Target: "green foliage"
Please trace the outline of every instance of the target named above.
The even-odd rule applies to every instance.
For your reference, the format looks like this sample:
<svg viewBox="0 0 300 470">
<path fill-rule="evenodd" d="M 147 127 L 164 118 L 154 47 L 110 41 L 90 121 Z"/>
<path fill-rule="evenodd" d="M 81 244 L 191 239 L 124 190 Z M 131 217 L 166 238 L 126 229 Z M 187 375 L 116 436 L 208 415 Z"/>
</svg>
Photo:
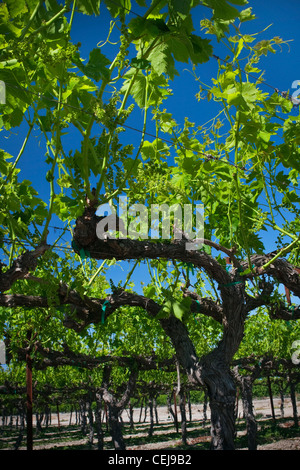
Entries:
<svg viewBox="0 0 300 470">
<path fill-rule="evenodd" d="M 299 326 L 297 322 L 287 322 L 280 320 L 271 320 L 265 310 L 260 310 L 255 314 L 251 315 L 246 322 L 245 331 L 245 336 L 242 342 L 238 353 L 238 357 L 247 357 L 252 354 L 255 356 L 271 355 L 275 357 L 282 357 L 287 359 L 291 359 L 292 353 L 292 345 L 299 337 Z"/>
<path fill-rule="evenodd" d="M 72 58 L 75 65 L 77 65 L 78 69 L 82 72 L 89 78 L 93 79 L 97 82 L 100 80 L 105 80 L 109 79 L 109 70 L 106 66 L 110 64 L 109 58 L 108 60 L 101 52 L 100 49 L 94 49 L 90 52 L 89 61 L 85 66 L 82 62 L 78 51 L 74 54 Z"/>
<path fill-rule="evenodd" d="M 185 298 L 180 301 L 175 300 L 169 296 L 168 295 L 169 299 L 164 302 L 163 306 L 160 311 L 155 318 L 160 319 L 167 318 L 171 315 L 173 315 L 181 321 L 185 321 L 186 317 L 188 316 L 190 312 L 190 308 L 191 300 L 190 298 Z"/>
</svg>

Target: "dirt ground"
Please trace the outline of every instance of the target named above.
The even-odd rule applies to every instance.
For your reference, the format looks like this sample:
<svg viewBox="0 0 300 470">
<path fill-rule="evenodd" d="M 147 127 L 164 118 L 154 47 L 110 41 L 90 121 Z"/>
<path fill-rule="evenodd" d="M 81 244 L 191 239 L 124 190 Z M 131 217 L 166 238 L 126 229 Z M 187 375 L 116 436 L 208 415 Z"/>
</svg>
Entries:
<svg viewBox="0 0 300 470">
<path fill-rule="evenodd" d="M 300 450 L 300 437 L 282 440 L 269 444 L 258 446 L 258 450 Z M 270 400 L 268 399 L 254 400 L 254 408 L 256 416 L 260 418 L 272 418 Z M 162 442 L 163 443 L 148 444 L 141 446 L 129 447 L 133 450 L 146 450 L 157 449 L 166 447 L 166 443 Z M 192 412 L 193 420 L 203 419 L 203 409 L 202 405 L 192 405 Z M 293 412 L 291 403 L 289 399 L 284 399 L 284 418 L 293 417 Z M 210 442 L 210 436 L 205 436 L 188 440 L 188 444 L 193 445 L 199 442 Z M 280 399 L 273 399 L 275 414 L 275 418 L 281 418 L 280 403 Z M 170 419 L 168 412 L 165 408 L 159 408 L 159 416 L 161 420 L 166 420 Z M 238 409 L 238 418 L 242 418 L 242 404 L 239 400 Z M 177 444 L 180 445 L 181 441 L 177 441 L 168 441 L 167 445 L 169 446 Z M 207 408 L 207 418 L 210 418 L 209 407 Z M 285 424 L 288 425 L 293 425 L 293 420 Z M 299 403 L 296 404 L 299 408 Z"/>
<path fill-rule="evenodd" d="M 269 444 L 258 446 L 258 450 L 300 450 L 300 435 L 299 437 L 282 440 Z M 180 445 L 181 441 L 177 439 L 173 440 L 164 441 L 142 445 L 127 446 L 127 450 L 156 450 L 170 448 L 175 445 Z M 260 422 L 264 419 L 272 418 L 270 402 L 270 399 L 260 399 L 254 401 L 254 407 L 255 413 Z M 198 426 L 197 421 L 203 419 L 203 404 L 192 405 L 192 419 L 195 424 L 195 430 Z M 208 423 L 207 428 L 207 435 L 196 438 L 188 439 L 188 443 L 191 447 L 200 442 L 210 442 L 209 427 L 209 422 L 210 414 L 208 405 L 207 412 Z M 286 427 L 293 425 L 293 413 L 290 400 L 287 397 L 284 402 L 284 417 L 287 418 L 291 417 L 291 421 L 285 423 Z M 171 417 L 166 407 L 158 407 L 159 423 L 172 423 Z M 60 424 L 61 426 L 70 424 L 70 415 L 67 413 L 60 413 Z M 275 418 L 281 418 L 280 405 L 280 400 L 274 397 Z M 140 409 L 134 409 L 134 413 L 133 418 L 135 423 L 139 423 Z M 142 414 L 142 421 L 144 425 L 149 423 L 149 411 L 146 415 Z M 129 421 L 129 416 L 126 410 L 122 413 L 122 418 L 125 423 Z M 238 411 L 238 419 L 242 417 L 242 404 L 239 400 Z M 50 424 L 57 425 L 57 417 L 54 413 Z M 154 435 L 165 434 L 165 430 L 160 431 L 156 429 Z M 39 447 L 35 446 L 36 449 L 41 448 L 45 449 L 49 445 L 45 444 Z M 145 431 L 140 433 L 141 438 L 148 434 Z M 80 439 L 77 444 L 84 443 L 87 439 Z M 75 424 L 75 416 L 72 416 L 72 423 Z M 138 436 L 135 430 L 134 439 Z M 126 440 L 130 437 L 127 433 Z M 299 402 L 298 407 L 299 410 Z"/>
<path fill-rule="evenodd" d="M 178 438 L 173 440 L 164 440 L 163 435 L 166 435 L 166 429 L 155 429 L 154 436 L 162 435 L 162 441 L 158 442 L 141 445 L 130 445 L 130 435 L 126 434 L 127 450 L 150 450 L 169 449 L 176 445 L 180 446 L 182 443 Z M 258 450 L 300 450 L 300 434 L 299 437 L 281 440 L 270 444 L 262 445 L 258 445 Z M 254 410 L 260 426 L 264 419 L 268 419 L 272 417 L 270 403 L 269 399 L 254 400 Z M 207 432 L 205 436 L 194 438 L 188 438 L 188 443 L 192 451 L 194 445 L 204 442 L 210 442 L 210 427 L 209 420 L 210 416 L 209 405 L 207 408 Z M 198 421 L 203 420 L 203 404 L 192 405 L 192 420 L 196 426 L 189 426 L 190 431 L 199 428 Z M 149 412 L 142 415 L 141 433 L 137 434 L 138 424 L 135 427 L 135 431 L 132 437 L 136 440 L 137 436 L 143 437 L 147 436 L 147 428 L 145 431 L 145 425 L 150 422 Z M 158 407 L 159 424 L 172 424 L 172 419 L 166 407 Z M 285 426 L 293 426 L 293 414 L 290 400 L 286 398 L 284 404 L 284 417 L 292 419 L 284 423 Z M 68 445 L 67 441 L 61 442 L 57 441 L 55 442 L 44 443 L 40 445 L 36 442 L 33 449 L 39 449 L 58 448 Z M 60 425 L 63 433 L 63 426 L 68 426 L 69 424 L 75 424 L 75 413 L 72 414 L 72 418 L 70 423 L 70 413 L 59 413 L 59 419 Z M 275 418 L 281 418 L 280 405 L 280 400 L 276 398 L 274 400 Z M 140 413 L 140 409 L 136 408 L 133 417 L 135 423 L 139 423 Z M 88 439 L 84 439 L 72 440 L 72 445 L 82 445 L 86 443 Z M 58 423 L 58 419 L 57 415 L 53 413 L 51 420 L 51 425 L 55 427 Z M 122 413 L 122 418 L 125 423 L 129 423 L 129 416 L 126 410 Z M 242 418 L 242 404 L 239 400 L 238 411 L 238 419 Z M 32 423 L 35 427 L 35 416 Z M 243 435 L 245 431 L 237 434 Z M 20 449 L 25 449 L 22 444 Z M 239 449 L 243 451 L 248 449 Z M 300 404 L 298 401 L 298 409 Z M 105 439 L 110 440 L 110 438 Z"/>
</svg>

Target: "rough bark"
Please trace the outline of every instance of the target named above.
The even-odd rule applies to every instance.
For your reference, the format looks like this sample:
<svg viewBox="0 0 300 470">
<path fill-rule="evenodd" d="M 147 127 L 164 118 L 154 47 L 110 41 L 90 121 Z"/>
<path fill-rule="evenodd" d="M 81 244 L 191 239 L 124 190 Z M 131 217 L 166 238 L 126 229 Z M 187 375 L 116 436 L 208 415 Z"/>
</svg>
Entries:
<svg viewBox="0 0 300 470">
<path fill-rule="evenodd" d="M 189 252 L 186 248 L 186 243 L 182 241 L 171 243 L 144 241 L 125 239 L 127 240 L 117 240 L 113 239 L 103 240 L 99 240 L 96 235 L 96 221 L 93 222 L 87 230 L 88 225 L 84 225 L 86 221 L 79 219 L 76 222 L 76 227 L 74 231 L 73 245 L 74 251 L 80 254 L 80 250 L 85 250 L 92 259 L 111 259 L 115 258 L 119 260 L 144 259 L 144 258 L 153 259 L 161 258 L 163 259 L 178 260 L 191 263 L 196 267 L 204 269 L 219 283 L 223 283 L 230 282 L 231 277 L 223 267 L 222 269 L 218 261 L 203 251 L 199 251 L 193 250 Z"/>
<path fill-rule="evenodd" d="M 188 405 L 189 419 L 190 423 L 192 420 L 192 409 L 191 402 L 190 391 L 188 391 L 186 395 L 188 400 Z"/>
<path fill-rule="evenodd" d="M 24 405 L 23 403 L 19 403 L 17 406 L 18 414 L 19 412 L 20 421 L 20 425 L 19 434 L 17 438 L 14 446 L 14 450 L 18 450 L 22 443 L 24 437 L 25 429 L 25 412 Z"/>
<path fill-rule="evenodd" d="M 203 409 L 204 423 L 206 423 L 207 419 L 207 410 L 208 396 L 206 388 L 204 390 L 204 398 Z"/>
<path fill-rule="evenodd" d="M 235 290 L 235 295 L 229 291 L 224 304 L 230 313 L 223 320 L 224 328 L 224 333 L 223 338 L 216 349 L 199 360 L 189 336 L 187 329 L 183 323 L 175 317 L 170 318 L 160 321 L 165 331 L 170 338 L 176 351 L 176 355 L 181 365 L 185 370 L 190 381 L 195 384 L 204 385 L 207 389 L 210 403 L 211 413 L 211 433 L 212 437 L 211 448 L 216 450 L 221 449 L 234 449 L 234 440 L 235 428 L 234 424 L 235 386 L 233 379 L 230 372 L 230 365 L 232 358 L 238 347 L 243 336 L 244 320 L 243 304 L 241 300 L 242 291 L 241 286 L 232 286 Z M 222 297 L 225 299 L 225 292 Z"/>
<path fill-rule="evenodd" d="M 113 444 L 115 450 L 126 450 L 126 447 L 125 442 L 123 437 L 122 428 L 119 418 L 119 408 L 113 403 L 108 403 L 108 412 L 109 426 Z"/>
<path fill-rule="evenodd" d="M 105 366 L 104 368 L 102 386 L 103 391 L 102 393 L 103 399 L 107 406 L 108 410 L 108 415 L 109 427 L 113 443 L 115 450 L 126 450 L 125 442 L 123 438 L 122 427 L 120 421 L 120 415 L 129 401 L 132 393 L 135 387 L 138 373 L 136 369 L 132 370 L 130 377 L 125 390 L 120 400 L 119 400 L 112 394 L 111 389 L 109 382 L 111 370 L 111 367 Z"/>
<path fill-rule="evenodd" d="M 132 403 L 129 400 L 129 412 L 130 428 L 132 430 L 134 430 L 134 424 L 133 415 L 134 411 Z"/>
<path fill-rule="evenodd" d="M 293 411 L 293 415 L 294 425 L 297 429 L 298 427 L 298 418 L 297 405 L 295 391 L 295 384 L 290 378 L 290 393 L 292 405 Z"/>
<path fill-rule="evenodd" d="M 0 269 L 0 292 L 4 292 L 10 289 L 13 284 L 18 280 L 23 279 L 27 276 L 29 272 L 35 269 L 37 265 L 37 259 L 45 253 L 50 247 L 50 245 L 43 244 L 32 251 L 26 251 L 21 255 L 14 260 L 11 267 L 7 269 L 4 273 Z"/>
<path fill-rule="evenodd" d="M 157 406 L 157 398 L 155 395 L 154 400 L 154 405 L 155 417 L 156 423 L 158 426 L 159 422 L 159 416 Z"/>
<path fill-rule="evenodd" d="M 173 411 L 171 401 L 172 403 L 173 392 L 171 392 L 171 393 L 167 395 L 167 405 L 168 411 L 172 417 L 174 423 L 175 429 L 176 427 L 176 432 L 178 432 L 178 425 L 177 414 Z"/>
<path fill-rule="evenodd" d="M 102 400 L 102 396 L 99 392 L 95 394 L 96 401 L 95 420 L 96 424 L 97 444 L 97 449 L 99 450 L 103 450 L 103 434 L 102 425 L 101 414 L 102 410 L 101 406 Z"/>
<path fill-rule="evenodd" d="M 174 360 L 173 358 L 160 361 L 156 361 L 152 355 L 147 357 L 138 355 L 136 356 L 101 356 L 97 357 L 73 352 L 65 343 L 63 351 L 52 350 L 52 349 L 43 347 L 37 340 L 35 343 L 35 351 L 39 353 L 41 357 L 35 364 L 35 369 L 42 370 L 48 367 L 57 367 L 63 365 L 78 366 L 92 369 L 102 364 L 109 364 L 117 362 L 122 367 L 130 367 L 134 362 L 139 369 L 140 370 L 155 370 L 163 367 L 166 371 L 175 369 Z M 19 359 L 24 360 L 28 348 L 20 347 L 18 350 Z"/>
<path fill-rule="evenodd" d="M 269 395 L 271 408 L 272 418 L 272 419 L 275 424 L 276 419 L 275 414 L 274 404 L 273 397 L 272 388 L 271 384 L 270 377 L 271 376 L 267 375 L 267 380 Z"/>
<path fill-rule="evenodd" d="M 248 443 L 248 450 L 257 450 L 257 442 L 256 438 L 257 434 L 257 425 L 256 420 L 254 415 L 252 395 L 252 391 L 254 380 L 258 377 L 259 373 L 258 368 L 250 375 L 243 376 L 239 374 L 238 365 L 233 370 L 233 374 L 235 379 L 240 387 L 242 399 L 244 416 L 246 423 Z"/>
<path fill-rule="evenodd" d="M 150 395 L 148 401 L 150 417 L 150 424 L 148 432 L 148 437 L 152 437 L 154 429 L 154 422 L 153 405 L 153 396 Z"/>
<path fill-rule="evenodd" d="M 281 418 L 284 418 L 284 396 L 283 381 L 280 381 L 279 384 L 280 400 L 280 408 Z"/>
<path fill-rule="evenodd" d="M 89 434 L 88 432 L 89 438 L 89 444 L 91 445 L 93 444 L 94 434 L 94 418 L 92 408 L 92 399 L 90 394 L 88 402 L 88 410 L 89 428 Z"/>
<path fill-rule="evenodd" d="M 181 416 L 181 432 L 182 444 L 185 445 L 187 444 L 187 421 L 186 417 L 185 400 L 185 394 L 183 390 L 181 389 L 179 393 L 179 405 Z"/>
</svg>

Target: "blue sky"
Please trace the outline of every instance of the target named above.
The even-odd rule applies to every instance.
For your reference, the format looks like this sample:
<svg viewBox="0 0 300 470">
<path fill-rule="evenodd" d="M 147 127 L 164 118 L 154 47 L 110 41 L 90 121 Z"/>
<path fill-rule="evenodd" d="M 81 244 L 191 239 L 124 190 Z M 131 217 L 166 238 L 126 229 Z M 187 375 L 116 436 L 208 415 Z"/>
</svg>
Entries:
<svg viewBox="0 0 300 470">
<path fill-rule="evenodd" d="M 260 67 L 266 71 L 264 77 L 267 83 L 283 91 L 291 88 L 292 82 L 300 78 L 300 0 L 266 0 L 250 0 L 248 6 L 253 8 L 253 13 L 257 16 L 256 20 L 245 23 L 240 30 L 245 33 L 252 33 L 261 31 L 271 24 L 267 31 L 260 34 L 259 39 L 268 39 L 278 35 L 285 40 L 292 40 L 289 44 L 289 48 L 285 45 L 275 54 L 270 54 L 260 62 Z M 195 95 L 199 90 L 197 83 L 187 69 L 191 70 L 191 64 L 183 64 L 177 68 L 182 71 L 172 84 L 173 94 L 166 103 L 166 107 L 172 114 L 181 127 L 186 117 L 197 125 L 202 125 L 215 115 L 217 109 L 214 103 L 203 100 L 199 102 L 195 99 Z M 109 16 L 105 7 L 101 5 L 101 13 L 99 17 L 90 17 L 81 15 L 76 17 L 72 31 L 72 39 L 74 43 L 81 42 L 81 55 L 88 60 L 89 52 L 105 39 L 106 35 L 105 29 Z M 24 178 L 31 180 L 35 188 L 43 194 L 47 201 L 50 188 L 44 184 L 44 177 L 39 177 L 44 166 L 41 157 L 44 153 L 43 142 L 39 143 L 38 133 L 34 133 L 20 163 Z M 20 135 L 16 135 L 17 129 L 13 129 L 13 135 L 8 139 L 2 135 L 2 147 L 15 156 L 18 152 L 27 129 L 22 128 Z M 197 68 L 197 72 L 203 82 L 210 84 L 212 77 L 216 76 L 217 66 L 216 60 L 212 58 L 209 62 Z M 127 270 L 131 269 L 133 263 L 123 265 L 123 270 L 115 267 L 111 271 L 111 277 L 117 281 L 126 279 Z M 133 278 L 139 286 L 141 279 L 147 283 L 147 267 L 137 268 Z M 195 11 L 194 19 L 195 34 L 200 34 L 200 20 L 204 9 L 200 7 Z M 225 59 L 227 53 L 224 46 L 213 41 L 215 48 L 214 53 Z M 125 135 L 129 142 L 137 142 L 140 136 L 137 132 L 128 130 Z M 135 116 L 132 122 L 128 120 L 128 124 L 139 129 L 141 125 L 141 118 Z M 74 147 L 79 134 L 73 133 L 65 141 Z M 112 45 L 111 50 L 104 47 L 101 52 L 108 55 L 117 49 Z M 272 91 L 267 86 L 261 85 L 263 91 Z M 137 6 L 131 8 L 138 12 Z M 55 218 L 52 225 L 56 225 Z M 271 251 L 275 246 L 270 246 Z M 131 17 L 136 16 L 130 13 Z"/>
<path fill-rule="evenodd" d="M 260 66 L 265 70 L 265 81 L 280 90 L 285 90 L 291 87 L 293 80 L 300 78 L 300 2 L 296 0 L 288 0 L 284 2 L 279 0 L 249 0 L 247 7 L 251 7 L 256 17 L 255 21 L 246 22 L 242 25 L 241 32 L 248 33 L 258 33 L 270 25 L 267 31 L 261 33 L 257 38 L 262 39 L 270 39 L 275 36 L 279 36 L 285 40 L 290 40 L 290 51 L 287 46 L 283 46 L 281 53 L 279 47 L 277 54 L 270 54 L 260 62 Z M 168 99 L 168 111 L 172 112 L 179 123 L 183 123 L 186 115 L 199 126 L 215 115 L 212 103 L 208 103 L 203 100 L 200 104 L 194 98 L 198 91 L 198 85 L 187 69 L 192 69 L 190 64 L 178 65 L 178 70 L 183 69 L 180 77 L 176 77 L 171 86 L 175 94 Z M 81 41 L 81 53 L 87 58 L 90 50 L 103 40 L 106 30 L 102 28 L 109 16 L 104 6 L 99 17 L 91 19 L 90 17 L 78 17 L 74 24 L 72 32 L 72 38 L 74 42 Z M 210 83 L 212 77 L 216 75 L 217 65 L 216 60 L 212 59 L 207 63 L 203 64 L 196 69 L 204 83 Z M 206 9 L 200 6 L 193 10 L 195 34 L 204 35 L 200 30 L 200 20 Z M 212 36 L 204 36 L 212 40 L 215 54 L 225 58 L 227 54 L 225 47 L 214 40 Z M 133 11 L 139 12 L 138 7 L 132 6 Z M 135 18 L 134 14 L 130 13 L 128 17 Z M 103 53 L 108 53 L 107 49 L 103 47 Z M 265 87 L 264 91 L 270 91 L 269 87 Z M 114 46 L 110 49 L 115 51 Z"/>
</svg>

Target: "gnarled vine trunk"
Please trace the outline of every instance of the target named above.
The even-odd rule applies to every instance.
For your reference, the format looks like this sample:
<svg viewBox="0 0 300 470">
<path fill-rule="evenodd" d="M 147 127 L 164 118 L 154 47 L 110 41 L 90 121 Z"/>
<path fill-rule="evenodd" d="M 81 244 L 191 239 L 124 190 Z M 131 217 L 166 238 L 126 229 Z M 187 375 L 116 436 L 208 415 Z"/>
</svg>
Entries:
<svg viewBox="0 0 300 470">
<path fill-rule="evenodd" d="M 257 425 L 256 420 L 254 415 L 253 404 L 253 393 L 252 395 L 253 384 L 255 380 L 259 375 L 261 370 L 261 366 L 256 365 L 251 368 L 251 373 L 248 373 L 248 375 L 241 375 L 239 372 L 238 366 L 234 367 L 232 371 L 234 377 L 241 391 L 242 400 L 243 406 L 244 417 L 246 421 L 247 432 L 248 442 L 248 450 L 257 450 L 257 442 L 256 438 L 257 432 Z"/>
<path fill-rule="evenodd" d="M 242 393 L 244 416 L 246 420 L 247 431 L 248 443 L 248 450 L 257 450 L 257 441 L 256 437 L 257 433 L 257 425 L 253 410 L 252 389 L 252 381 L 248 381 L 246 377 L 243 382 Z"/>
<path fill-rule="evenodd" d="M 179 395 L 179 404 L 181 416 L 181 428 L 182 444 L 185 445 L 187 444 L 187 421 L 186 417 L 185 400 L 185 394 L 183 390 L 180 390 Z"/>
<path fill-rule="evenodd" d="M 297 429 L 299 425 L 298 420 L 297 404 L 295 392 L 295 384 L 291 378 L 292 377 L 289 377 L 290 389 L 290 393 L 293 411 L 293 413 L 294 425 Z"/>
<path fill-rule="evenodd" d="M 113 443 L 115 450 L 126 450 L 125 442 L 123 438 L 122 427 L 120 420 L 120 415 L 129 401 L 131 395 L 135 387 L 136 383 L 136 379 L 138 374 L 137 369 L 133 369 L 127 384 L 126 389 L 122 396 L 120 400 L 115 397 L 111 391 L 109 382 L 111 370 L 111 366 L 105 366 L 104 368 L 102 384 L 103 390 L 102 394 L 104 402 L 107 406 L 108 410 L 108 417 L 109 427 Z"/>
<path fill-rule="evenodd" d="M 115 404 L 111 402 L 107 402 L 108 408 L 108 413 L 109 427 L 113 444 L 115 450 L 125 450 L 126 448 L 125 442 L 123 436 L 121 423 L 119 419 L 119 407 Z"/>
<path fill-rule="evenodd" d="M 191 382 L 206 387 L 209 399 L 211 412 L 211 450 L 233 450 L 235 433 L 235 407 L 236 387 L 231 373 L 230 366 L 233 357 L 239 346 L 243 336 L 245 315 L 243 310 L 242 289 L 238 286 L 234 286 L 235 295 L 228 289 L 223 294 L 224 305 L 229 313 L 224 318 L 223 322 L 224 330 L 223 337 L 218 346 L 208 354 L 199 360 L 185 325 L 175 317 L 170 317 L 161 321 L 162 326 L 170 338 L 176 351 L 176 355 L 181 365 L 185 370 Z"/>
<path fill-rule="evenodd" d="M 203 378 L 207 388 L 211 413 L 211 450 L 232 450 L 236 447 L 234 446 L 235 428 L 235 399 L 236 391 L 234 382 L 231 376 L 229 367 L 216 360 L 210 363 L 210 368 L 203 373 Z"/>
<path fill-rule="evenodd" d="M 96 406 L 95 415 L 96 428 L 97 438 L 97 449 L 99 450 L 103 450 L 103 437 L 102 424 L 101 415 L 102 409 L 101 405 L 102 401 L 102 397 L 101 393 L 96 392 L 95 395 Z"/>
</svg>

